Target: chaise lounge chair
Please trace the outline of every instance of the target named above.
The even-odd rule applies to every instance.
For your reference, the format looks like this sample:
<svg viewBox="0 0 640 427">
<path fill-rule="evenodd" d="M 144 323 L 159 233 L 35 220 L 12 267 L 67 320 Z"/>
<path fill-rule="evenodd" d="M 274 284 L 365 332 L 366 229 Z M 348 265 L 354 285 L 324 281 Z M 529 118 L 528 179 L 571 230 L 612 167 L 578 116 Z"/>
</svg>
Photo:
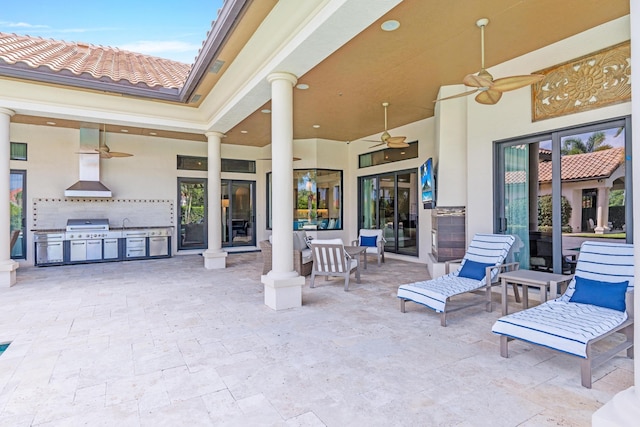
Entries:
<svg viewBox="0 0 640 427">
<path fill-rule="evenodd" d="M 514 338 L 580 357 L 582 386 L 592 388 L 592 368 L 601 364 L 622 351 L 627 350 L 627 357 L 633 357 L 633 304 L 634 270 L 633 245 L 587 241 L 582 244 L 576 267 L 574 278 L 563 295 L 556 299 L 531 308 L 502 317 L 493 325 L 492 331 L 500 336 L 501 357 L 508 357 L 508 342 Z M 616 332 L 624 333 L 625 340 L 609 350 L 596 354 L 591 347 L 594 343 Z"/>
<path fill-rule="evenodd" d="M 470 243 L 460 266 L 455 272 L 449 273 L 449 264 L 456 261 L 450 261 L 446 264 L 447 274 L 432 280 L 417 282 L 400 286 L 397 295 L 401 303 L 401 312 L 405 312 L 405 301 L 412 301 L 426 306 L 441 314 L 441 325 L 446 326 L 446 313 L 479 304 L 486 304 L 487 311 L 492 311 L 491 286 L 498 285 L 497 276 L 500 271 L 517 269 L 518 263 L 503 264 L 516 238 L 511 235 L 487 234 L 476 234 Z M 447 306 L 450 298 L 458 294 L 485 290 L 485 300 L 452 308 Z"/>
</svg>

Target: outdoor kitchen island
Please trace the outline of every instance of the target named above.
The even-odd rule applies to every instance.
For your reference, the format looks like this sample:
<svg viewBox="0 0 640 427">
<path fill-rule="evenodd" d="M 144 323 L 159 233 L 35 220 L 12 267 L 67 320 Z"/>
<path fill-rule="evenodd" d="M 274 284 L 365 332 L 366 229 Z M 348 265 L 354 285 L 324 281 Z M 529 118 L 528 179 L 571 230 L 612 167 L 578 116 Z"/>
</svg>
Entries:
<svg viewBox="0 0 640 427">
<path fill-rule="evenodd" d="M 110 228 L 108 219 L 68 219 L 66 229 L 32 230 L 34 234 L 35 266 L 43 266 L 136 260 L 171 257 L 171 246 L 172 226 L 122 227 Z"/>
</svg>

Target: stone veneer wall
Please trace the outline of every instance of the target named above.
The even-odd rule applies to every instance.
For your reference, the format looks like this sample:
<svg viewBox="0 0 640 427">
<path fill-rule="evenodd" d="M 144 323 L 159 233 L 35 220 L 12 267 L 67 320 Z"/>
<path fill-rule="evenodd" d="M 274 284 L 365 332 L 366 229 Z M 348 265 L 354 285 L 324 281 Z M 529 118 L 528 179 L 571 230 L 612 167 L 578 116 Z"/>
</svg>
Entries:
<svg viewBox="0 0 640 427">
<path fill-rule="evenodd" d="M 466 250 L 466 228 L 465 207 L 438 207 L 432 210 L 432 254 L 437 262 L 443 262 L 451 260 L 463 258 Z"/>
<path fill-rule="evenodd" d="M 111 228 L 121 227 L 124 218 L 130 219 L 126 223 L 126 227 L 174 226 L 174 204 L 172 200 L 150 199 L 113 199 L 91 198 L 35 198 L 33 202 L 32 210 L 33 216 L 33 229 L 41 230 L 48 229 L 65 229 L 68 218 L 83 219 L 108 218 Z"/>
</svg>

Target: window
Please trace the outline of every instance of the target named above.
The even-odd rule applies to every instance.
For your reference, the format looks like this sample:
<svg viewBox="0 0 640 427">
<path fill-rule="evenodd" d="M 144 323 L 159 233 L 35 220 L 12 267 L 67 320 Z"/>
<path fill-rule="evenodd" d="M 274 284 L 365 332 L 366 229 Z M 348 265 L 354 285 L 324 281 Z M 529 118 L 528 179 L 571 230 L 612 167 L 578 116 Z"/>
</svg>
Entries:
<svg viewBox="0 0 640 427">
<path fill-rule="evenodd" d="M 293 171 L 293 181 L 292 185 L 294 206 L 293 219 L 293 229 L 313 228 L 318 230 L 331 229 L 342 229 L 342 171 L 322 169 L 302 169 Z M 271 204 L 272 196 L 271 173 L 267 173 L 268 203 L 268 229 L 272 229 L 272 211 Z"/>
<path fill-rule="evenodd" d="M 373 166 L 399 161 L 410 159 L 418 157 L 418 141 L 410 142 L 408 147 L 400 149 L 396 148 L 387 148 L 372 152 L 359 155 L 359 168 L 363 168 Z"/>
<path fill-rule="evenodd" d="M 256 169 L 256 162 L 254 161 L 238 159 L 222 159 L 221 160 L 221 172 L 244 173 L 255 173 Z M 177 155 L 177 169 L 185 170 L 208 171 L 208 157 L 185 156 Z"/>
<path fill-rule="evenodd" d="M 27 161 L 27 143 L 22 143 L 10 142 L 10 160 L 16 160 Z"/>
</svg>

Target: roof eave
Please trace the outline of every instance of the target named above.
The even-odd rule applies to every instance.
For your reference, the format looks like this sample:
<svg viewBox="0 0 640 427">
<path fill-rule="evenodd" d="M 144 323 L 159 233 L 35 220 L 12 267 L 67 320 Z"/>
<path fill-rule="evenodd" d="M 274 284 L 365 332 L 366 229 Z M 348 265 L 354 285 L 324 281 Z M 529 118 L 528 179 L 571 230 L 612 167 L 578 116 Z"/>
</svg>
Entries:
<svg viewBox="0 0 640 427">
<path fill-rule="evenodd" d="M 217 19 L 213 25 L 188 75 L 184 85 L 180 91 L 179 97 L 179 101 L 185 103 L 189 100 L 200 82 L 209 70 L 213 61 L 219 54 L 230 34 L 232 30 L 236 25 L 244 12 L 253 0 L 226 0 L 223 7 L 220 11 Z"/>
<path fill-rule="evenodd" d="M 20 79 L 52 84 L 70 86 L 79 88 L 110 92 L 125 95 L 179 102 L 179 88 L 167 88 L 160 86 L 151 87 L 144 84 L 134 85 L 125 80 L 118 81 L 97 79 L 90 77 L 86 77 L 75 75 L 66 75 L 63 73 L 53 71 L 46 67 L 30 68 L 28 67 L 22 68 L 16 64 L 8 64 L 0 60 L 0 76 Z"/>
</svg>

